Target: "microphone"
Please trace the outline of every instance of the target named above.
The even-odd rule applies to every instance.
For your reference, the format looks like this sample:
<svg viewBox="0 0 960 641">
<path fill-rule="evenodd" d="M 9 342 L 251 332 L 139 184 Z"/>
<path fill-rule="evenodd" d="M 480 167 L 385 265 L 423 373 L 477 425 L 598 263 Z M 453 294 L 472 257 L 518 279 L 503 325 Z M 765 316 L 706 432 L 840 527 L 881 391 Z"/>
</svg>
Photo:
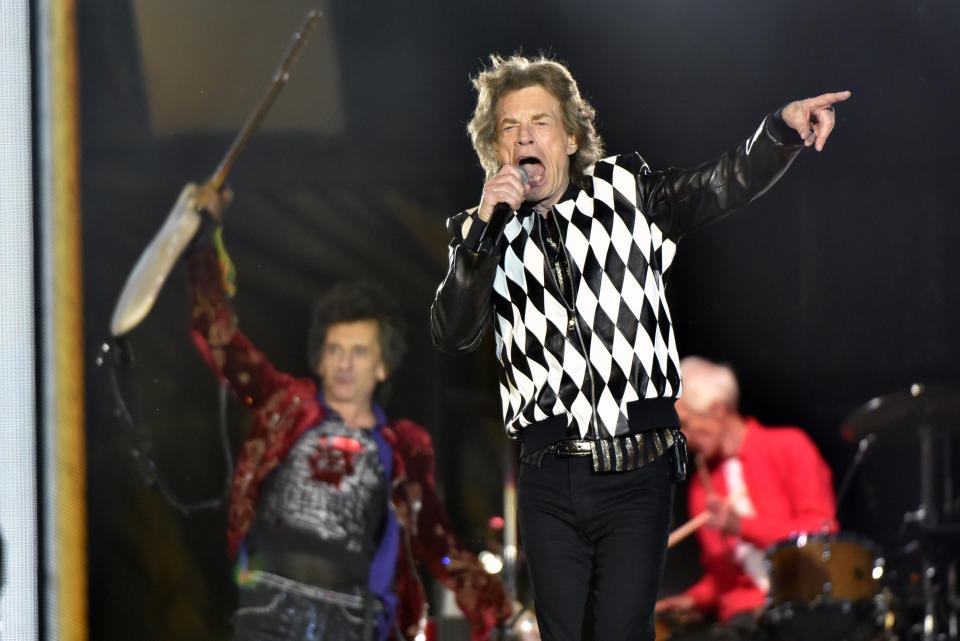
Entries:
<svg viewBox="0 0 960 641">
<path fill-rule="evenodd" d="M 488 253 L 492 253 L 493 246 L 497 244 L 508 220 L 513 211 L 509 204 L 501 202 L 495 205 L 490 219 L 480 238 L 479 246 Z M 522 166 L 516 166 L 521 175 L 521 182 L 524 186 L 529 183 L 529 176 L 526 171 Z"/>
</svg>

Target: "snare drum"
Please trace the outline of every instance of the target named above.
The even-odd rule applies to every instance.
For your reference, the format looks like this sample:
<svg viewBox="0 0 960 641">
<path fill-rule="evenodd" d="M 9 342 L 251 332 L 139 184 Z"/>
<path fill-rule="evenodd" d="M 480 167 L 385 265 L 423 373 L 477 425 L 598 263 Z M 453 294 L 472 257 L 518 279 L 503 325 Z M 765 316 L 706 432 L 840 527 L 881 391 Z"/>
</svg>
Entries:
<svg viewBox="0 0 960 641">
<path fill-rule="evenodd" d="M 762 619 L 775 638 L 784 641 L 841 641 L 866 641 L 878 635 L 882 621 L 880 583 L 883 571 L 883 559 L 877 554 L 875 546 L 867 540 L 847 534 L 830 535 L 804 535 L 773 545 L 765 555 L 770 577 L 770 591 Z"/>
</svg>

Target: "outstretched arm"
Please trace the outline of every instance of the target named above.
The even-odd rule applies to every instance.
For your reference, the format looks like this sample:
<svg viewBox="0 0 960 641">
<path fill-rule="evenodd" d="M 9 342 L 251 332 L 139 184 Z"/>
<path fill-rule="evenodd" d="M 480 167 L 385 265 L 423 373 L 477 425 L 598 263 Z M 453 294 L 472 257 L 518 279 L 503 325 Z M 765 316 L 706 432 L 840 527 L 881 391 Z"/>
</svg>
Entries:
<svg viewBox="0 0 960 641">
<path fill-rule="evenodd" d="M 761 195 L 780 178 L 804 146 L 815 145 L 820 151 L 835 126 L 835 116 L 832 105 L 849 97 L 850 92 L 840 92 L 792 102 L 766 117 L 754 134 L 735 149 L 692 169 L 671 168 L 664 171 L 641 174 L 639 183 L 647 213 L 660 221 L 661 228 L 672 238 L 679 238 L 721 218 Z"/>
<path fill-rule="evenodd" d="M 230 196 L 208 196 L 205 204 L 207 216 L 186 255 L 191 313 L 191 337 L 204 360 L 217 376 L 228 383 L 232 391 L 245 406 L 254 409 L 261 407 L 274 393 L 289 386 L 292 377 L 276 370 L 266 357 L 239 329 L 231 301 L 233 286 L 233 266 L 220 238 L 221 228 L 218 224 Z"/>
</svg>

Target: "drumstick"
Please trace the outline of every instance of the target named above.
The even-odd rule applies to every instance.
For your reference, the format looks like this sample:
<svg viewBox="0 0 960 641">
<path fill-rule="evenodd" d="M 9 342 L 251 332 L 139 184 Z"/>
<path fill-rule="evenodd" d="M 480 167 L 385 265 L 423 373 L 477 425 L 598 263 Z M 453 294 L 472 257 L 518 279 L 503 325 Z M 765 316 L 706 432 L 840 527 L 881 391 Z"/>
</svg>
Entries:
<svg viewBox="0 0 960 641">
<path fill-rule="evenodd" d="M 668 549 L 693 533 L 708 522 L 710 518 L 710 512 L 706 509 L 671 532 L 668 537 L 667 545 Z M 741 489 L 726 496 L 724 502 L 728 504 L 738 499 L 745 494 L 745 488 Z"/>
<path fill-rule="evenodd" d="M 704 511 L 691 519 L 670 533 L 668 540 L 668 549 L 697 530 L 709 520 L 709 512 Z M 695 457 L 695 464 L 699 478 L 708 496 L 714 494 L 712 482 L 703 454 L 698 452 Z"/>
<path fill-rule="evenodd" d="M 702 453 L 698 453 L 695 457 L 695 466 L 696 464 L 698 474 L 707 494 L 710 495 L 715 493 L 710 476 L 709 471 Z"/>
<path fill-rule="evenodd" d="M 710 513 L 705 510 L 671 532 L 668 537 L 667 548 L 669 549 L 704 525 L 710 519 Z"/>
</svg>

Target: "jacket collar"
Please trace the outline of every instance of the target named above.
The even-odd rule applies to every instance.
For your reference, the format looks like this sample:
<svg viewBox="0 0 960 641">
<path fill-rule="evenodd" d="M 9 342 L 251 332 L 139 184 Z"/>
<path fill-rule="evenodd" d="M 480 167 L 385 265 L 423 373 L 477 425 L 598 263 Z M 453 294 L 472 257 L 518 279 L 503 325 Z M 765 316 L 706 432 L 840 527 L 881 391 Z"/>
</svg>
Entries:
<svg viewBox="0 0 960 641">
<path fill-rule="evenodd" d="M 571 181 L 564 193 L 558 201 L 552 208 L 556 211 L 560 207 L 564 208 L 563 214 L 569 219 L 569 213 L 565 210 L 571 209 L 581 191 L 587 191 L 589 196 L 589 191 L 575 185 Z M 525 202 L 517 212 L 518 218 L 524 218 L 535 213 L 533 206 Z"/>
</svg>

